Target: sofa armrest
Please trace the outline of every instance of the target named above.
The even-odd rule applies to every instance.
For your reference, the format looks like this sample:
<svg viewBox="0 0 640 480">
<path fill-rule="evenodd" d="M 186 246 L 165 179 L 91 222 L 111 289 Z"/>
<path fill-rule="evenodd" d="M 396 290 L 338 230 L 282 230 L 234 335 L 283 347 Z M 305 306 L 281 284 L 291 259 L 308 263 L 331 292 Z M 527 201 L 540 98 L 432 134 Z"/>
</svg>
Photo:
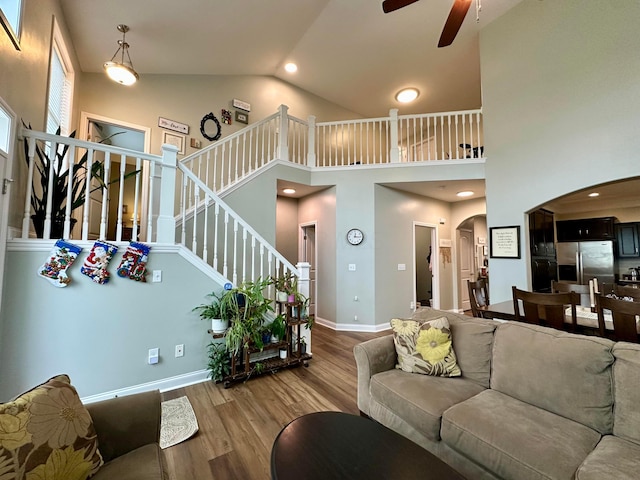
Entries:
<svg viewBox="0 0 640 480">
<path fill-rule="evenodd" d="M 94 423 L 98 438 L 98 448 L 105 462 L 109 461 L 144 445 L 159 442 L 161 415 L 161 399 L 159 390 L 146 392 L 115 398 L 86 405 Z"/>
<path fill-rule="evenodd" d="M 372 375 L 395 368 L 397 357 L 393 340 L 393 335 L 389 335 L 370 340 L 359 344 L 354 347 L 354 355 L 356 360 L 358 381 L 357 388 L 357 401 L 359 410 L 364 414 L 369 415 L 370 392 L 370 382 Z"/>
</svg>

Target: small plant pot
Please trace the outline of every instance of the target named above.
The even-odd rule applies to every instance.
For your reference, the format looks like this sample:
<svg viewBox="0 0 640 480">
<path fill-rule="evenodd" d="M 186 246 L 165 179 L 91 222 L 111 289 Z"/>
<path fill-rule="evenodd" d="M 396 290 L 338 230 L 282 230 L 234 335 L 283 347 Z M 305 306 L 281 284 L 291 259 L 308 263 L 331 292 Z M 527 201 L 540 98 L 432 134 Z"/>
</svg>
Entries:
<svg viewBox="0 0 640 480">
<path fill-rule="evenodd" d="M 290 304 L 291 303 L 295 302 L 295 295 L 289 295 L 287 300 Z"/>
<path fill-rule="evenodd" d="M 285 360 L 287 359 L 288 354 L 287 349 L 283 348 L 282 347 L 279 351 L 279 355 L 280 359 Z"/>
<path fill-rule="evenodd" d="M 276 294 L 276 299 L 279 303 L 280 302 L 284 303 L 288 301 L 288 296 L 286 292 L 281 291 L 277 291 Z"/>
<path fill-rule="evenodd" d="M 271 338 L 271 343 L 279 343 L 280 339 L 276 335 L 272 335 Z"/>
<path fill-rule="evenodd" d="M 212 319 L 212 325 L 211 330 L 215 333 L 222 333 L 226 331 L 228 329 L 229 323 L 227 319 Z"/>
<path fill-rule="evenodd" d="M 267 332 L 262 334 L 262 338 L 263 344 L 268 344 L 271 340 L 272 342 L 272 337 L 271 333 Z"/>
<path fill-rule="evenodd" d="M 301 355 L 305 355 L 306 353 L 307 348 L 306 344 L 301 344 L 300 347 L 300 351 Z"/>
</svg>

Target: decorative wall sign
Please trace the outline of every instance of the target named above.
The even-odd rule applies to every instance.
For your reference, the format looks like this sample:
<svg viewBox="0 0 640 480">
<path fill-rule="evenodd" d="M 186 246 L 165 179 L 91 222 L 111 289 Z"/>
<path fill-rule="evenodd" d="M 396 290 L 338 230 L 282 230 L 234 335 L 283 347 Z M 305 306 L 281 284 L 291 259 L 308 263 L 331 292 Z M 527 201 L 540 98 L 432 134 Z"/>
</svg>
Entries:
<svg viewBox="0 0 640 480">
<path fill-rule="evenodd" d="M 226 124 L 231 125 L 232 121 L 231 112 L 227 110 L 223 109 L 222 108 L 221 113 L 222 123 Z"/>
<path fill-rule="evenodd" d="M 185 134 L 189 134 L 189 125 L 182 123 L 172 120 L 161 117 L 159 117 L 158 126 L 165 129 Z"/>
<path fill-rule="evenodd" d="M 178 154 L 185 154 L 185 137 L 181 135 L 174 134 L 169 132 L 163 132 L 163 143 L 169 144 L 178 147 Z"/>
<path fill-rule="evenodd" d="M 517 259 L 521 258 L 520 249 L 520 226 L 511 226 L 507 227 L 490 227 L 490 258 L 508 258 Z"/>
<path fill-rule="evenodd" d="M 249 122 L 249 115 L 246 113 L 238 111 L 235 111 L 235 118 L 236 122 L 246 124 L 250 123 Z"/>
<path fill-rule="evenodd" d="M 203 137 L 211 141 L 215 141 L 219 139 L 221 135 L 221 127 L 220 123 L 213 113 L 211 112 L 204 116 L 201 121 L 200 128 L 201 133 Z M 209 121 L 213 121 L 217 129 L 216 134 L 208 134 L 206 128 L 206 123 Z"/>
<path fill-rule="evenodd" d="M 251 105 L 248 103 L 238 99 L 233 99 L 232 104 L 233 107 L 236 108 L 249 112 L 251 111 Z"/>
</svg>

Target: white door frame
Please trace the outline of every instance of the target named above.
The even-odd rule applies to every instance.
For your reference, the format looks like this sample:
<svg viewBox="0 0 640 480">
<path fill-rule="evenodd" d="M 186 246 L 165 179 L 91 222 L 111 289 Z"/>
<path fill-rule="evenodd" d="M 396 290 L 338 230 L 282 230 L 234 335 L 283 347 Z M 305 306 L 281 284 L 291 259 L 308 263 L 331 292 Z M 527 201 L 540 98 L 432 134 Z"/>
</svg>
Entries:
<svg viewBox="0 0 640 480">
<path fill-rule="evenodd" d="M 436 257 L 432 263 L 432 290 L 433 308 L 438 309 L 440 308 L 439 260 L 438 229 L 438 225 L 424 222 L 413 221 L 412 235 L 413 277 L 413 302 L 415 306 L 417 301 L 416 294 L 417 283 L 416 280 L 416 235 L 415 236 L 416 227 L 428 227 L 432 229 L 431 237 L 432 251 L 432 258 Z"/>
<path fill-rule="evenodd" d="M 81 140 L 87 140 L 89 122 L 105 123 L 133 130 L 140 131 L 144 137 L 144 153 L 150 153 L 151 128 L 146 126 L 136 124 L 95 114 L 88 112 L 82 111 L 81 114 L 80 124 Z M 145 238 L 147 230 L 147 225 L 148 219 L 141 214 L 148 212 L 149 202 L 149 192 L 150 170 L 149 162 L 144 159 L 142 163 L 141 200 L 141 211 L 140 222 L 138 226 L 138 230 L 140 234 L 140 238 Z"/>
<path fill-rule="evenodd" d="M 8 151 L 0 150 L 1 163 L 4 163 L 4 171 L 0 171 L 0 187 L 3 191 L 0 192 L 0 311 L 1 309 L 2 294 L 7 239 L 8 233 L 9 211 L 9 206 L 11 198 L 11 190 L 13 163 L 15 158 L 15 153 L 19 144 L 16 133 L 17 131 L 17 116 L 8 104 L 0 97 L 0 107 L 7 115 L 10 121 L 8 135 Z M 31 188 L 30 184 L 27 188 Z"/>
<path fill-rule="evenodd" d="M 299 261 L 303 257 L 304 247 L 304 229 L 307 227 L 314 227 L 316 242 L 314 251 L 315 253 L 314 257 L 313 262 L 310 262 L 316 270 L 315 285 L 314 291 L 312 293 L 313 300 L 315 303 L 315 313 L 317 319 L 317 309 L 318 305 L 317 300 L 318 299 L 317 294 L 318 278 L 317 274 L 318 270 L 318 245 L 317 241 L 318 237 L 318 224 L 317 220 L 313 220 L 308 222 L 300 223 L 298 227 L 299 234 L 298 251 L 298 257 Z"/>
</svg>

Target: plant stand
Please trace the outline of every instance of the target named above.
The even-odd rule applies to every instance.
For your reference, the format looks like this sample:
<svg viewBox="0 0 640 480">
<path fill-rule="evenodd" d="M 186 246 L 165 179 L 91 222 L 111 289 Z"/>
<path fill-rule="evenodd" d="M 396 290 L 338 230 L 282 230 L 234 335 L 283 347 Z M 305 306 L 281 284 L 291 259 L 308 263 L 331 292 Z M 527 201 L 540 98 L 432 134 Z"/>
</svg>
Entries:
<svg viewBox="0 0 640 480">
<path fill-rule="evenodd" d="M 286 321 L 286 336 L 281 342 L 265 344 L 262 349 L 250 346 L 231 358 L 231 374 L 222 380 L 225 389 L 236 383 L 268 373 L 274 373 L 281 369 L 302 366 L 308 367 L 308 361 L 313 357 L 309 353 L 301 354 L 300 330 L 302 326 L 309 322 L 307 318 L 301 318 L 302 305 L 298 302 L 277 302 L 276 303 L 276 314 L 282 314 Z M 273 352 L 277 355 L 259 359 L 252 358 L 252 354 Z M 281 359 L 278 355 L 280 348 L 287 349 L 287 358 Z M 224 338 L 225 333 L 215 333 L 210 329 L 209 332 L 213 338 Z M 296 339 L 294 343 L 294 332 Z M 294 309 L 296 314 L 294 317 Z"/>
</svg>

